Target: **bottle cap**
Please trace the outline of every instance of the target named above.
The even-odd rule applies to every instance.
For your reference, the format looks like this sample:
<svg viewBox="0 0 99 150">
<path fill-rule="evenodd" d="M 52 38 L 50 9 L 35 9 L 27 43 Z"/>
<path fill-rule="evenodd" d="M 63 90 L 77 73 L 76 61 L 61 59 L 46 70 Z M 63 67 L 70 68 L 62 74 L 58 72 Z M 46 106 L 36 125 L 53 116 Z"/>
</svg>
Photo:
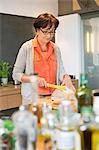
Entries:
<svg viewBox="0 0 99 150">
<path fill-rule="evenodd" d="M 99 92 L 95 93 L 94 92 L 94 96 L 99 96 Z"/>
<path fill-rule="evenodd" d="M 23 105 L 22 104 L 19 108 L 20 111 L 24 111 L 25 110 L 25 106 Z"/>
</svg>

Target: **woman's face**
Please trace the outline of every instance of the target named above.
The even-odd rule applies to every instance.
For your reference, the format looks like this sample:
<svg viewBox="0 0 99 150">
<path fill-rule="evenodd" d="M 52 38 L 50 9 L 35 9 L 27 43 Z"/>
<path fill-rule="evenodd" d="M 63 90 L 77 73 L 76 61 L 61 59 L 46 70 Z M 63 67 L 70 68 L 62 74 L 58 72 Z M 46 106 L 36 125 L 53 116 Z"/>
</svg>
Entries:
<svg viewBox="0 0 99 150">
<path fill-rule="evenodd" d="M 38 39 L 42 41 L 44 43 L 48 43 L 50 40 L 51 42 L 51 40 L 55 34 L 55 27 L 53 25 L 49 30 L 49 27 L 43 28 L 38 29 L 37 32 Z"/>
</svg>

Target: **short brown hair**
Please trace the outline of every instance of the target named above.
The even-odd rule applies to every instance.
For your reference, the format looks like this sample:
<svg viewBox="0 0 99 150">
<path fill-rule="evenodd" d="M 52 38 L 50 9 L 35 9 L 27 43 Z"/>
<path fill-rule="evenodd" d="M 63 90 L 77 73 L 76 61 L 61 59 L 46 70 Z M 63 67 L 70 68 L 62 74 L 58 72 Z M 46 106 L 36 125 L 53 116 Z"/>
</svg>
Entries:
<svg viewBox="0 0 99 150">
<path fill-rule="evenodd" d="M 56 31 L 56 27 L 57 28 L 59 24 L 59 20 L 54 16 L 52 14 L 44 13 L 45 14 L 41 14 L 35 19 L 34 23 L 34 27 L 35 29 L 46 28 L 48 26 L 49 26 L 49 30 L 54 24 L 55 28 Z"/>
</svg>

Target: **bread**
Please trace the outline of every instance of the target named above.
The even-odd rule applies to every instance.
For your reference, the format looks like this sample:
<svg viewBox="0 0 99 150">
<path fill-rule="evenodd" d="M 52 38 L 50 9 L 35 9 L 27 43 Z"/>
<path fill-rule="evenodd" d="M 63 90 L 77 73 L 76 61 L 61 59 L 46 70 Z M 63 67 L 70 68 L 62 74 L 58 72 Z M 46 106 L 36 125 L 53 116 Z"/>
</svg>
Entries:
<svg viewBox="0 0 99 150">
<path fill-rule="evenodd" d="M 60 102 L 63 100 L 67 100 L 71 101 L 71 105 L 74 110 L 77 111 L 77 100 L 75 96 L 75 93 L 69 89 L 67 90 L 56 89 L 52 94 L 51 97 L 52 102 L 53 100 L 53 107 L 54 105 L 57 106 L 62 103 Z"/>
</svg>

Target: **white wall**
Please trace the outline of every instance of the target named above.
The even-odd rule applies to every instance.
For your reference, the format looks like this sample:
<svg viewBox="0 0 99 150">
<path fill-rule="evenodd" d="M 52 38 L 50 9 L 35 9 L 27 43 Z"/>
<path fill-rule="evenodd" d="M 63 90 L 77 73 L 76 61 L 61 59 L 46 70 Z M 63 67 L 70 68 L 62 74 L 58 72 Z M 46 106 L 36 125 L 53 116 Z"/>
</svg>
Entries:
<svg viewBox="0 0 99 150">
<path fill-rule="evenodd" d="M 36 17 L 41 13 L 46 12 L 54 14 L 56 16 L 58 16 L 58 0 L 0 0 L 0 13 L 12 14 L 17 15 L 25 16 Z"/>
<path fill-rule="evenodd" d="M 62 57 L 65 69 L 67 73 L 72 74 L 77 76 L 75 77 L 79 79 L 79 74 L 81 71 L 81 38 L 82 40 L 81 33 L 81 19 L 79 15 L 77 14 L 72 14 L 70 15 L 62 16 L 58 17 L 58 18 L 60 22 L 60 24 L 57 30 L 56 35 L 56 42 L 59 46 L 62 54 Z"/>
</svg>

